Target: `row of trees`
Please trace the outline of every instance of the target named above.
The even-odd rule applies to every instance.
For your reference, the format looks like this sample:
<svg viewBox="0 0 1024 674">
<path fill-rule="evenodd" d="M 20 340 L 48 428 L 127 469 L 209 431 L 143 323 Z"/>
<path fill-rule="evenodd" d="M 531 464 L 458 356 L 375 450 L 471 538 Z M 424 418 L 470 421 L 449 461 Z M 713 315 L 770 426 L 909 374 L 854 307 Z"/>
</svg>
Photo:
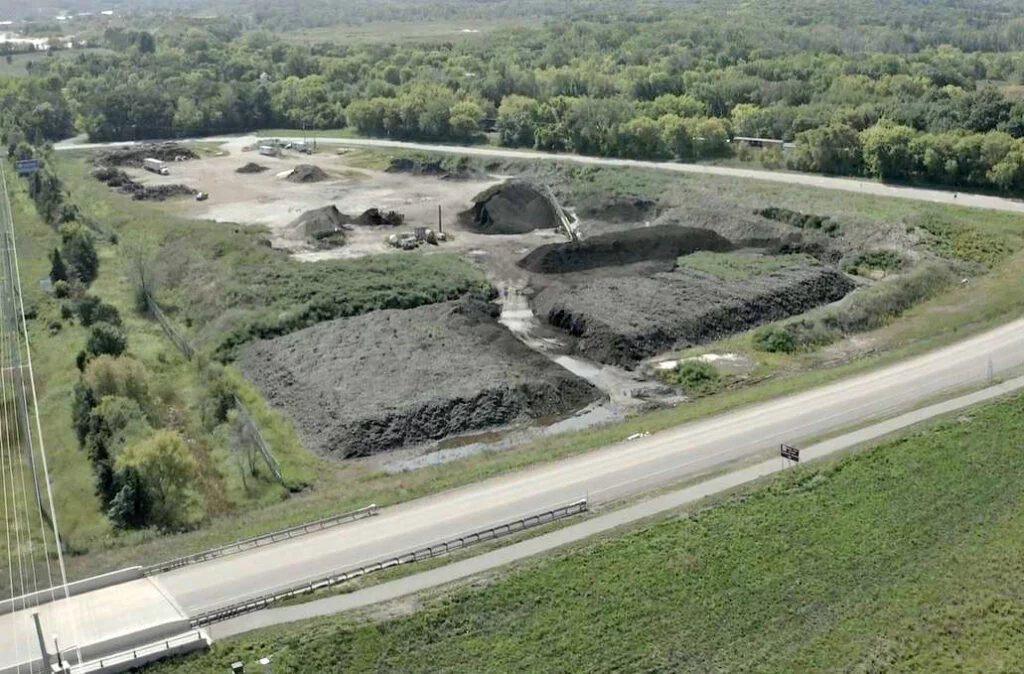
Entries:
<svg viewBox="0 0 1024 674">
<path fill-rule="evenodd" d="M 1024 190 L 1024 140 L 1014 138 L 1005 132 L 993 131 L 986 133 L 923 133 L 906 126 L 885 120 L 859 133 L 848 125 L 834 124 L 804 132 L 797 137 L 797 147 L 788 160 L 790 167 L 799 170 L 848 175 L 864 175 L 895 181 L 915 180 L 944 185 L 1013 191 Z"/>
<path fill-rule="evenodd" d="M 616 99 L 572 98 L 563 96 L 546 103 L 520 96 L 508 96 L 498 109 L 496 128 L 503 145 L 558 151 L 569 151 L 584 154 L 650 159 L 676 158 L 684 161 L 720 156 L 728 152 L 730 131 L 728 120 L 692 116 L 698 109 L 690 97 L 665 95 L 646 105 L 639 105 Z"/>
<path fill-rule="evenodd" d="M 577 20 L 491 34 L 486 40 L 431 44 L 292 44 L 264 32 L 243 32 L 243 22 L 169 22 L 158 30 L 109 29 L 101 39 L 114 51 L 84 53 L 69 59 L 45 59 L 25 79 L 0 81 L 0 102 L 19 128 L 7 135 L 9 153 L 20 154 L 25 139 L 63 137 L 76 127 L 98 141 L 233 132 L 280 126 L 312 129 L 351 126 L 363 134 L 408 138 L 467 141 L 495 128 L 503 145 L 622 157 L 700 159 L 726 154 L 730 135 L 780 138 L 801 145 L 792 162 L 795 168 L 1016 190 L 1015 152 L 1001 152 L 1006 137 L 1024 138 L 1024 102 L 1009 100 L 1003 92 L 1024 79 L 1024 52 L 1009 49 L 1016 39 L 1002 5 L 971 18 L 1001 37 L 988 45 L 964 26 L 951 30 L 939 17 L 960 16 L 954 8 L 931 8 L 924 13 L 910 0 L 863 16 L 836 8 L 804 7 L 805 14 L 825 22 L 844 17 L 836 33 L 813 29 L 807 17 L 792 25 L 781 21 L 791 5 L 769 14 L 749 8 L 725 25 L 704 9 L 660 18 L 628 14 L 600 21 Z M 868 140 L 881 135 L 880 146 L 903 143 L 900 135 L 914 138 L 913 161 L 878 159 Z M 51 221 L 68 219 L 44 173 L 33 190 Z M 906 17 L 914 17 L 913 44 L 906 42 Z M 998 148 L 981 154 L 975 134 Z M 991 51 L 964 52 L 968 44 Z M 881 129 L 901 129 L 890 139 Z"/>
</svg>

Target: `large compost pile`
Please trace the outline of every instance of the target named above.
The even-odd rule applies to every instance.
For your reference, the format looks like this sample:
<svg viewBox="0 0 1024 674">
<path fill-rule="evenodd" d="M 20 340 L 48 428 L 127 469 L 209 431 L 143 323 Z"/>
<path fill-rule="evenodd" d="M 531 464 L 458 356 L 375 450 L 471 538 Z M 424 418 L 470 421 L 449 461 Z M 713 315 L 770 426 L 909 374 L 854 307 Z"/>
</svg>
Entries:
<svg viewBox="0 0 1024 674">
<path fill-rule="evenodd" d="M 247 377 L 263 391 L 270 403 L 292 418 L 305 444 L 318 453 L 339 458 L 358 457 L 450 436 L 459 433 L 570 413 L 596 400 L 600 394 L 588 383 L 525 346 L 496 321 L 497 307 L 480 300 L 463 299 L 406 310 L 380 310 L 356 317 L 326 322 L 280 338 L 253 343 L 244 348 L 238 361 Z"/>
<path fill-rule="evenodd" d="M 529 183 L 514 181 L 493 186 L 475 197 L 473 207 L 462 216 L 470 229 L 485 234 L 523 234 L 539 229 L 552 229 L 558 227 L 560 223 L 556 207 L 542 191 Z"/>
</svg>

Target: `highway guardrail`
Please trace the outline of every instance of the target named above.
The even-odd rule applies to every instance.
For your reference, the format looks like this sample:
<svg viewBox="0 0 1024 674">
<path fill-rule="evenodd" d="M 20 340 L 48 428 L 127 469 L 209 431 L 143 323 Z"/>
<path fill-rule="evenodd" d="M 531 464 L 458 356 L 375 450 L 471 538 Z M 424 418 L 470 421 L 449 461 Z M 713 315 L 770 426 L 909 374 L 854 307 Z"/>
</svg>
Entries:
<svg viewBox="0 0 1024 674">
<path fill-rule="evenodd" d="M 206 551 L 185 556 L 148 566 L 142 570 L 145 575 L 153 575 L 190 565 L 246 551 L 311 533 L 335 527 L 347 523 L 377 515 L 380 510 L 375 503 L 363 508 L 342 514 L 328 517 L 308 523 L 250 538 Z"/>
<path fill-rule="evenodd" d="M 410 563 L 444 555 L 480 543 L 501 538 L 528 529 L 577 515 L 587 511 L 588 505 L 586 498 L 565 505 L 477 531 L 449 538 L 399 554 L 385 557 L 378 561 L 343 571 L 300 581 L 287 587 L 230 605 L 198 614 L 189 619 L 193 628 L 204 626 L 268 607 L 277 602 L 354 580 L 369 574 Z"/>
</svg>

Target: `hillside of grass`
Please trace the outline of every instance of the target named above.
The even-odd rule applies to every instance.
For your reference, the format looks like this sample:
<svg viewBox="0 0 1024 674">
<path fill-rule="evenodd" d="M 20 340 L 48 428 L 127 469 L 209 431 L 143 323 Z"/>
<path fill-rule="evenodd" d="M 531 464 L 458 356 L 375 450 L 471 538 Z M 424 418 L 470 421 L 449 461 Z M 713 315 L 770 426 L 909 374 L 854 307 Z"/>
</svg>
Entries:
<svg viewBox="0 0 1024 674">
<path fill-rule="evenodd" d="M 524 565 L 489 586 L 456 590 L 411 616 L 374 623 L 357 623 L 343 616 L 277 628 L 218 644 L 207 654 L 154 667 L 153 672 L 183 674 L 225 670 L 235 659 L 250 662 L 273 652 L 278 670 L 292 672 L 642 672 L 880 672 L 1013 671 L 1024 655 L 1018 629 L 1024 617 L 1024 577 L 1019 572 L 1024 543 L 1024 458 L 1017 447 L 1024 434 L 1024 395 L 983 407 L 851 457 L 791 470 L 763 486 L 713 506 Z"/>
</svg>

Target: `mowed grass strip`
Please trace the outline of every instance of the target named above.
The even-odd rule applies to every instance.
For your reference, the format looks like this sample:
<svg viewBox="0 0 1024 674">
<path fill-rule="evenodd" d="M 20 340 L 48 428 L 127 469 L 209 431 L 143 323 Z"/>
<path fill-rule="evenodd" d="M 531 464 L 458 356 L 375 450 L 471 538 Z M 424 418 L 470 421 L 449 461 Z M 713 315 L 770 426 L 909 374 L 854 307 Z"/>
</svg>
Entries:
<svg viewBox="0 0 1024 674">
<path fill-rule="evenodd" d="M 227 670 L 229 663 L 274 653 L 279 672 L 595 672 L 1012 671 L 1024 658 L 1020 629 L 1024 615 L 1024 478 L 1024 457 L 1018 447 L 1024 432 L 1024 398 L 1018 395 L 850 457 L 788 471 L 768 484 L 690 515 L 684 515 L 521 566 L 491 586 L 456 590 L 411 616 L 374 623 L 357 623 L 343 616 L 269 630 L 216 645 L 210 653 L 156 667 L 154 671 L 181 674 Z"/>
</svg>

